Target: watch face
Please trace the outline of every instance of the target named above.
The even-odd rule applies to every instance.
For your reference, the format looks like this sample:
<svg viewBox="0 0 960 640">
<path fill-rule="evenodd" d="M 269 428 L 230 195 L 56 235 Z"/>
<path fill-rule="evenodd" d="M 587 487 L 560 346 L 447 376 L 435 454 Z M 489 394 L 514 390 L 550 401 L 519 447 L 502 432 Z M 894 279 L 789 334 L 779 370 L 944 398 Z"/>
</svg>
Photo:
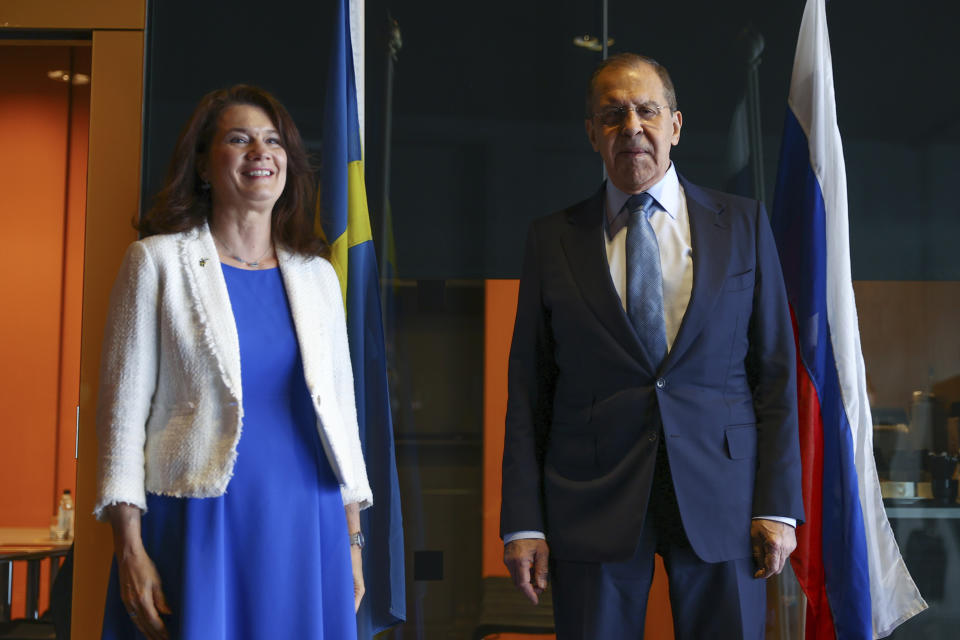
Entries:
<svg viewBox="0 0 960 640">
<path fill-rule="evenodd" d="M 365 544 L 365 539 L 362 532 L 358 531 L 350 535 L 350 541 L 351 545 L 358 546 L 359 548 L 363 548 Z"/>
</svg>

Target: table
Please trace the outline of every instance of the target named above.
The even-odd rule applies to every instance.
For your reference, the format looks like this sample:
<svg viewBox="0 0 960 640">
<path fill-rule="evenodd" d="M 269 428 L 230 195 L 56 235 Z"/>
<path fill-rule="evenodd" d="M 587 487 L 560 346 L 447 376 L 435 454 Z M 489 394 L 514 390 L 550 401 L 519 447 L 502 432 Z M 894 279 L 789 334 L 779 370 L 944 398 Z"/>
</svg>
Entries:
<svg viewBox="0 0 960 640">
<path fill-rule="evenodd" d="M 72 540 L 60 541 L 50 540 L 48 528 L 15 527 L 0 527 L 0 622 L 10 621 L 12 601 L 13 563 L 19 561 L 27 561 L 26 614 L 27 619 L 39 619 L 39 595 L 41 562 L 50 557 L 50 582 L 52 586 L 60 564 L 58 558 L 65 556 L 72 544 Z"/>
<path fill-rule="evenodd" d="M 888 518 L 909 519 L 921 518 L 926 519 L 960 519 L 960 502 L 948 502 L 930 499 L 917 499 L 909 500 L 884 498 L 884 505 Z"/>
</svg>

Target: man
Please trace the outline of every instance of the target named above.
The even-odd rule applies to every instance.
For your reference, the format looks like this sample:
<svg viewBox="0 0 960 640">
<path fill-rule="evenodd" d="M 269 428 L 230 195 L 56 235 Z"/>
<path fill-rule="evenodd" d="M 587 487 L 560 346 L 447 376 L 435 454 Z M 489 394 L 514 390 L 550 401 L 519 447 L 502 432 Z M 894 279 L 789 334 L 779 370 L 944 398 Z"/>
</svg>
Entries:
<svg viewBox="0 0 960 640">
<path fill-rule="evenodd" d="M 593 148 L 602 156 L 609 178 L 594 197 L 533 223 L 528 236 L 510 359 L 501 521 L 506 563 L 517 586 L 535 604 L 551 573 L 558 639 L 641 638 L 655 552 L 662 555 L 668 574 L 676 638 L 763 638 L 765 610 L 765 578 L 779 573 L 795 545 L 794 527 L 803 516 L 796 417 L 794 339 L 776 250 L 762 203 L 698 187 L 679 176 L 670 159 L 670 148 L 679 142 L 682 121 L 669 73 L 653 59 L 622 53 L 600 64 L 591 79 L 587 97 L 586 131 Z"/>
</svg>

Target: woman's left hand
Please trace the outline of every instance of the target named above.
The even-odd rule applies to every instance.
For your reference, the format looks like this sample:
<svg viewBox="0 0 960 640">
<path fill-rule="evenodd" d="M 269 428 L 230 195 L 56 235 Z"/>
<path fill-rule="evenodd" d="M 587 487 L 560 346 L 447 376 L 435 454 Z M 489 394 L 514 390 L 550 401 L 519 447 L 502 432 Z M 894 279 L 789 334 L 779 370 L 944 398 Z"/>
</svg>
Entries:
<svg viewBox="0 0 960 640">
<path fill-rule="evenodd" d="M 350 549 L 354 589 L 355 607 L 355 612 L 359 610 L 360 604 L 365 592 L 365 588 L 362 567 L 362 548 L 358 545 L 351 544 Z M 345 511 L 348 533 L 352 534 L 360 531 L 360 526 L 359 505 L 355 503 L 345 505 Z"/>
<path fill-rule="evenodd" d="M 355 605 L 355 612 L 359 610 L 360 604 L 365 592 L 365 588 L 362 567 L 362 551 L 360 547 L 356 545 L 351 545 L 350 549 L 353 574 L 354 593 Z"/>
</svg>

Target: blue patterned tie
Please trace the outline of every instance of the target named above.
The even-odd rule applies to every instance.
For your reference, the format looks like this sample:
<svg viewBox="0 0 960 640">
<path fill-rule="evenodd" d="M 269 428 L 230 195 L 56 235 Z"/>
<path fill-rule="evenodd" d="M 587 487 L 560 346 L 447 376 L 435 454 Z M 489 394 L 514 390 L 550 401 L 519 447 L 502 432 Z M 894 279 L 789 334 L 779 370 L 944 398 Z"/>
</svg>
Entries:
<svg viewBox="0 0 960 640">
<path fill-rule="evenodd" d="M 626 239 L 626 257 L 627 313 L 640 339 L 647 348 L 657 367 L 662 363 L 667 353 L 667 345 L 665 331 L 661 268 L 658 242 L 649 220 L 655 200 L 647 193 L 630 196 L 625 206 L 630 214 Z"/>
</svg>

